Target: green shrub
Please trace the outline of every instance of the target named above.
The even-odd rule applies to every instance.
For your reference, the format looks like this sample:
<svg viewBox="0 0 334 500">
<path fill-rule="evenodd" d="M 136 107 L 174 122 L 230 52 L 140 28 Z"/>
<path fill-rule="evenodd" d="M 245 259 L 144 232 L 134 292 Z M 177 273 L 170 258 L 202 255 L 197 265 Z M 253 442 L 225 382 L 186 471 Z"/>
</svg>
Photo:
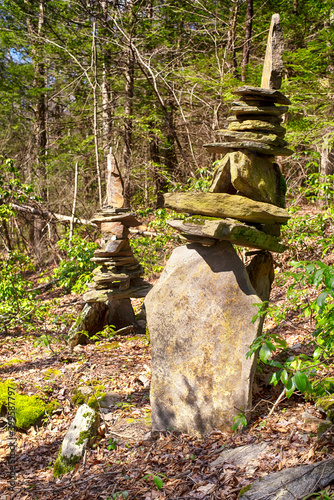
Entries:
<svg viewBox="0 0 334 500">
<path fill-rule="evenodd" d="M 59 285 L 70 291 L 81 293 L 87 289 L 86 283 L 90 281 L 92 277 L 92 272 L 96 265 L 90 260 L 98 246 L 96 243 L 89 241 L 78 233 L 75 233 L 70 242 L 68 237 L 59 240 L 57 244 L 60 250 L 64 252 L 66 256 L 61 262 L 59 267 L 53 272 L 53 277 L 58 280 Z"/>
</svg>

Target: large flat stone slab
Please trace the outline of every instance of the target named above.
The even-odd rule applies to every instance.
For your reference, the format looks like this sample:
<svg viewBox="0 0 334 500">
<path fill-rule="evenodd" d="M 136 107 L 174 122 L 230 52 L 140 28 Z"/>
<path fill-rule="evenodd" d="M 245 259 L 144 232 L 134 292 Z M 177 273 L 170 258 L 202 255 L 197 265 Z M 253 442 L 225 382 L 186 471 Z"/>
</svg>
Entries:
<svg viewBox="0 0 334 500">
<path fill-rule="evenodd" d="M 279 238 L 267 234 L 253 227 L 232 220 L 200 219 L 196 222 L 196 215 L 193 221 L 169 220 L 168 224 L 175 229 L 182 233 L 182 235 L 199 236 L 205 238 L 214 238 L 221 240 L 228 241 L 239 246 L 243 246 L 258 249 L 268 250 L 274 252 L 281 253 L 285 251 L 288 247 L 280 243 Z"/>
<path fill-rule="evenodd" d="M 252 120 L 248 118 L 247 120 L 241 121 L 237 120 L 232 122 L 228 124 L 228 129 L 232 131 L 266 131 L 275 134 L 280 137 L 284 136 L 286 132 L 286 129 L 280 125 L 270 123 L 267 121 L 256 119 Z"/>
<path fill-rule="evenodd" d="M 227 129 L 218 130 L 218 134 L 223 136 L 226 141 L 233 142 L 242 142 L 246 140 L 258 143 L 262 143 L 274 146 L 284 147 L 288 145 L 288 142 L 280 138 L 275 134 L 256 132 L 242 131 L 244 132 L 236 131 L 231 131 Z"/>
<path fill-rule="evenodd" d="M 211 217 L 226 218 L 236 219 L 241 221 L 258 223 L 263 224 L 267 223 L 271 224 L 276 222 L 280 223 L 284 223 L 288 221 L 290 217 L 286 210 L 267 203 L 258 202 L 242 196 L 235 195 L 231 195 L 224 193 L 190 193 L 167 193 L 164 195 L 165 201 L 165 206 L 179 212 L 203 215 Z"/>
<path fill-rule="evenodd" d="M 257 98 L 255 99 L 260 99 L 272 101 L 274 103 L 285 105 L 289 105 L 292 103 L 284 94 L 277 90 L 273 89 L 268 89 L 256 87 L 246 86 L 242 86 L 235 90 L 233 93 L 242 97 L 243 100 L 252 99 Z"/>
<path fill-rule="evenodd" d="M 145 304 L 152 351 L 152 375 L 151 390 L 152 426 L 154 430 L 174 429 L 186 433 L 203 435 L 215 428 L 225 431 L 232 428 L 234 416 L 241 410 L 246 410 L 251 405 L 251 393 L 254 365 L 254 359 L 246 359 L 246 355 L 252 342 L 260 332 L 260 320 L 251 322 L 258 308 L 253 304 L 261 302 L 251 285 L 245 267 L 229 242 L 219 242 L 211 248 L 196 244 L 175 248 L 160 278 L 145 300 Z"/>
<path fill-rule="evenodd" d="M 211 153 L 219 153 L 224 154 L 230 150 L 236 150 L 245 149 L 257 153 L 264 155 L 275 156 L 289 156 L 293 154 L 293 150 L 283 147 L 279 147 L 263 143 L 256 142 L 245 140 L 238 142 L 230 142 L 218 143 L 204 144 L 203 146 Z"/>
</svg>

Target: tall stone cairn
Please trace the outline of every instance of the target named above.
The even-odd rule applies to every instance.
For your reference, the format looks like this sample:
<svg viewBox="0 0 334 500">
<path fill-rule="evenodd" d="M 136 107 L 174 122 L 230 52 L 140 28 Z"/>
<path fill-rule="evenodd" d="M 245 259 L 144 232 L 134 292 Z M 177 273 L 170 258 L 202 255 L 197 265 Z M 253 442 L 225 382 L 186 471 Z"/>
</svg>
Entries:
<svg viewBox="0 0 334 500">
<path fill-rule="evenodd" d="M 102 234 L 99 247 L 94 253 L 92 260 L 97 266 L 93 272 L 94 276 L 93 283 L 88 285 L 89 290 L 83 295 L 85 305 L 79 318 L 70 331 L 71 344 L 84 343 L 88 338 L 80 332 L 86 331 L 90 337 L 99 331 L 106 325 L 113 325 L 117 330 L 135 324 L 135 317 L 130 298 L 145 297 L 152 286 L 142 278 L 143 269 L 133 254 L 129 240 L 129 227 L 135 227 L 140 225 L 134 214 L 124 207 L 123 182 L 114 157 L 110 152 L 108 156 L 107 171 L 107 193 L 103 208 L 94 215 L 92 221 L 100 227 Z"/>
<path fill-rule="evenodd" d="M 285 207 L 286 183 L 274 156 L 287 156 L 293 154 L 284 138 L 283 115 L 287 112 L 290 100 L 278 90 L 281 81 L 283 44 L 278 14 L 275 14 L 270 29 L 261 88 L 243 86 L 234 91 L 238 99 L 232 105 L 227 127 L 219 132 L 221 142 L 203 145 L 209 152 L 223 155 L 214 173 L 209 193 L 165 193 L 165 207 L 190 215 L 186 219 L 170 221 L 170 225 L 180 232 L 187 244 L 173 252 L 158 282 L 146 297 L 145 303 L 152 350 L 152 377 L 151 390 L 152 424 L 154 430 L 174 429 L 178 431 L 203 435 L 217 428 L 223 431 L 231 429 L 234 416 L 241 411 L 247 413 L 251 406 L 252 384 L 256 363 L 256 358 L 245 359 L 252 341 L 262 332 L 263 319 L 253 320 L 261 301 L 268 300 L 274 276 L 273 258 L 270 252 L 282 252 L 287 248 L 280 240 L 280 227 L 290 219 Z M 254 258 L 246 268 L 237 255 L 232 244 L 250 248 Z"/>
</svg>

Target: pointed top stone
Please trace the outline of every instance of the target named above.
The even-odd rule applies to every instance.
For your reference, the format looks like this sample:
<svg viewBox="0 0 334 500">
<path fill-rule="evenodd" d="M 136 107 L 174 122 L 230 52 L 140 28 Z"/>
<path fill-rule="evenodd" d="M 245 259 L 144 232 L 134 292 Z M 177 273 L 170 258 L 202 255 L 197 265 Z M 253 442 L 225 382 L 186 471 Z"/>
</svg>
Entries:
<svg viewBox="0 0 334 500">
<path fill-rule="evenodd" d="M 114 155 L 110 152 L 107 157 L 107 162 L 106 185 L 106 198 L 103 205 L 115 208 L 122 208 L 124 204 L 123 187 L 123 182 Z"/>
<path fill-rule="evenodd" d="M 283 33 L 280 24 L 280 18 L 279 14 L 274 14 L 272 17 L 269 32 L 266 51 L 261 83 L 261 88 L 274 89 L 280 89 L 281 85 L 283 69 L 283 54 L 284 50 Z"/>
</svg>

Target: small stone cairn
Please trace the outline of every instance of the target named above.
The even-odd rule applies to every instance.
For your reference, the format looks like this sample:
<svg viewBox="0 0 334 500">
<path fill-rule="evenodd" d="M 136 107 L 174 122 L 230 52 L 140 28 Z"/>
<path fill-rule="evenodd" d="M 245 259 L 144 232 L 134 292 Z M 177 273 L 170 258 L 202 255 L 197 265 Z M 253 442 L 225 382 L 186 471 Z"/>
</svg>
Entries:
<svg viewBox="0 0 334 500">
<path fill-rule="evenodd" d="M 227 129 L 220 132 L 225 141 L 204 145 L 209 152 L 224 155 L 217 167 L 208 193 L 169 193 L 165 195 L 165 206 L 176 211 L 191 214 L 187 219 L 170 221 L 170 225 L 179 231 L 188 244 L 174 250 L 159 280 L 145 299 L 145 303 L 152 350 L 152 369 L 151 398 L 153 430 L 175 429 L 182 432 L 204 434 L 217 428 L 223 431 L 231 429 L 234 417 L 241 411 L 247 413 L 251 405 L 252 383 L 256 360 L 245 358 L 251 344 L 261 332 L 263 320 L 252 321 L 262 300 L 268 300 L 274 275 L 272 252 L 283 252 L 286 248 L 280 241 L 280 226 L 290 219 L 285 207 L 286 184 L 274 156 L 292 155 L 284 138 L 285 130 L 282 125 L 282 118 L 290 103 L 289 99 L 277 90 L 281 85 L 283 41 L 277 13 L 272 19 L 269 35 L 261 88 L 243 86 L 234 92 L 240 99 L 232 105 Z M 237 255 L 232 244 L 251 248 L 255 257 L 246 268 Z"/>
<path fill-rule="evenodd" d="M 129 298 L 145 297 L 152 286 L 142 279 L 143 269 L 133 254 L 129 240 L 129 227 L 135 227 L 140 225 L 134 214 L 124 207 L 123 184 L 114 156 L 111 152 L 108 156 L 107 171 L 107 194 L 104 207 L 95 214 L 91 221 L 100 227 L 102 234 L 100 248 L 96 250 L 92 259 L 97 265 L 94 271 L 93 283 L 88 285 L 89 290 L 83 295 L 85 305 L 78 320 L 71 329 L 70 336 L 72 346 L 81 343 L 85 343 L 88 337 L 80 332 L 86 331 L 90 337 L 101 330 L 106 325 L 112 325 L 117 329 L 132 327 L 136 325 L 134 312 Z"/>
</svg>

